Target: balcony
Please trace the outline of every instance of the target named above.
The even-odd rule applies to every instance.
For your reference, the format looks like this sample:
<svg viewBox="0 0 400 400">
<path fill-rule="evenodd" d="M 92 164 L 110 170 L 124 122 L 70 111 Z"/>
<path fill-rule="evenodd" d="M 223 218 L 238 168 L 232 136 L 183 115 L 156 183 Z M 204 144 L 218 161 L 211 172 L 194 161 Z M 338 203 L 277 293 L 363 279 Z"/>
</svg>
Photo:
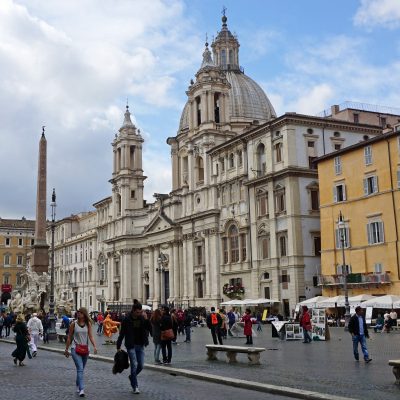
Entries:
<svg viewBox="0 0 400 400">
<path fill-rule="evenodd" d="M 347 281 L 348 287 L 353 288 L 363 286 L 376 286 L 386 284 L 391 284 L 390 274 L 389 272 L 376 274 L 372 273 L 349 273 L 347 277 Z M 318 286 L 327 287 L 342 287 L 344 284 L 344 275 L 320 275 L 318 278 Z"/>
</svg>

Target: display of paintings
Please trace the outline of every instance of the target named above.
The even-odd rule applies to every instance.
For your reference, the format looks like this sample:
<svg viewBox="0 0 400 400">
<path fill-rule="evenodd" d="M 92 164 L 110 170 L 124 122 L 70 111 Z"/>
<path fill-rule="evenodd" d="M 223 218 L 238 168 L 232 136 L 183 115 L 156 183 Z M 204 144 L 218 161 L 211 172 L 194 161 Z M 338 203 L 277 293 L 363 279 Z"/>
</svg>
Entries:
<svg viewBox="0 0 400 400">
<path fill-rule="evenodd" d="M 303 331 L 299 324 L 290 324 L 290 323 L 285 325 L 286 335 L 286 340 L 296 340 L 303 339 Z"/>
<path fill-rule="evenodd" d="M 312 312 L 312 336 L 313 340 L 325 340 L 326 332 L 326 318 L 325 309 L 313 309 Z"/>
</svg>

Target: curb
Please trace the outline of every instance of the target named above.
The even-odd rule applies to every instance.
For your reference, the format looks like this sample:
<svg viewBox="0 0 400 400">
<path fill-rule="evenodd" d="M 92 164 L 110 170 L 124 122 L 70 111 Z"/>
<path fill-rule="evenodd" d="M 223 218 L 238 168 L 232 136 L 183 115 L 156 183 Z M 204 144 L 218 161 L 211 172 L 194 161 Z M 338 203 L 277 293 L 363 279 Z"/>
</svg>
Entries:
<svg viewBox="0 0 400 400">
<path fill-rule="evenodd" d="M 236 387 L 249 390 L 273 394 L 300 399 L 313 400 L 355 400 L 348 397 L 343 397 L 305 390 L 288 387 L 265 384 L 257 382 L 225 377 L 217 375 L 191 371 L 191 370 L 146 364 L 145 363 L 145 368 L 149 370 L 169 374 L 173 376 L 181 376 L 193 379 L 199 380 Z M 89 355 L 89 358 L 94 360 L 113 364 L 114 362 L 113 358 L 97 355 Z M 60 354 L 64 354 L 64 350 L 42 346 L 40 345 L 38 349 Z M 0 339 L 0 342 L 11 344 L 15 344 L 14 340 Z"/>
</svg>

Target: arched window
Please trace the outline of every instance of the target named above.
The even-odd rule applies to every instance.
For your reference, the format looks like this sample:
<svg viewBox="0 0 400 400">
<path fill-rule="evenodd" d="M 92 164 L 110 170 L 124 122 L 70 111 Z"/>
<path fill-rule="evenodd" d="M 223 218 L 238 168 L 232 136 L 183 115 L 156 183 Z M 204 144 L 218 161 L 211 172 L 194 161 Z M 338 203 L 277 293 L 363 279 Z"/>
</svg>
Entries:
<svg viewBox="0 0 400 400">
<path fill-rule="evenodd" d="M 221 49 L 221 65 L 222 67 L 226 67 L 227 62 L 227 58 L 226 51 L 224 48 L 222 51 Z"/>
<path fill-rule="evenodd" d="M 275 158 L 276 162 L 281 162 L 282 160 L 282 147 L 283 147 L 282 143 L 277 143 L 275 146 Z"/>
<path fill-rule="evenodd" d="M 203 282 L 201 278 L 202 277 L 198 277 L 197 282 L 197 297 L 199 298 L 203 298 Z"/>
<path fill-rule="evenodd" d="M 229 156 L 229 167 L 232 168 L 235 166 L 234 154 L 232 152 Z"/>
<path fill-rule="evenodd" d="M 200 125 L 202 121 L 201 118 L 201 99 L 200 97 L 196 97 L 196 103 L 195 101 L 196 107 L 197 125 L 198 126 Z"/>
<path fill-rule="evenodd" d="M 219 93 L 215 93 L 214 96 L 214 114 L 215 122 L 218 123 L 220 122 L 220 95 Z"/>
<path fill-rule="evenodd" d="M 239 236 L 237 227 L 233 224 L 229 229 L 228 236 L 229 234 L 230 252 L 231 258 L 231 262 L 234 263 L 239 261 Z"/>
<path fill-rule="evenodd" d="M 196 161 L 197 161 L 197 182 L 199 183 L 203 183 L 204 181 L 204 163 L 202 157 L 198 157 Z"/>
<path fill-rule="evenodd" d="M 266 160 L 265 147 L 263 143 L 260 143 L 257 148 L 257 172 L 258 176 L 261 176 L 265 174 L 266 170 Z"/>
</svg>

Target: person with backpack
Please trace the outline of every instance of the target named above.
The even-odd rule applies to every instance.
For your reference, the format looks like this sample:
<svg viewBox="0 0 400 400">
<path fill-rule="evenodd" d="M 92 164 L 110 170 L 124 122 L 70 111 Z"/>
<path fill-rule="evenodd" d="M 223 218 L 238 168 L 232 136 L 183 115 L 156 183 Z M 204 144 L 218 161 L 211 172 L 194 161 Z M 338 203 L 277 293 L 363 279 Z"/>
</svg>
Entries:
<svg viewBox="0 0 400 400">
<path fill-rule="evenodd" d="M 183 323 L 185 331 L 186 337 L 184 342 L 189 343 L 187 342 L 191 342 L 191 328 L 193 317 L 191 313 L 187 310 L 185 310 L 184 313 L 184 319 Z"/>
<path fill-rule="evenodd" d="M 218 344 L 223 345 L 221 329 L 222 323 L 222 319 L 220 315 L 215 311 L 215 307 L 211 307 L 211 311 L 206 320 L 207 324 L 207 327 L 211 330 L 211 334 L 213 339 L 214 344 L 216 345 Z M 218 342 L 217 340 L 218 337 Z"/>
</svg>

